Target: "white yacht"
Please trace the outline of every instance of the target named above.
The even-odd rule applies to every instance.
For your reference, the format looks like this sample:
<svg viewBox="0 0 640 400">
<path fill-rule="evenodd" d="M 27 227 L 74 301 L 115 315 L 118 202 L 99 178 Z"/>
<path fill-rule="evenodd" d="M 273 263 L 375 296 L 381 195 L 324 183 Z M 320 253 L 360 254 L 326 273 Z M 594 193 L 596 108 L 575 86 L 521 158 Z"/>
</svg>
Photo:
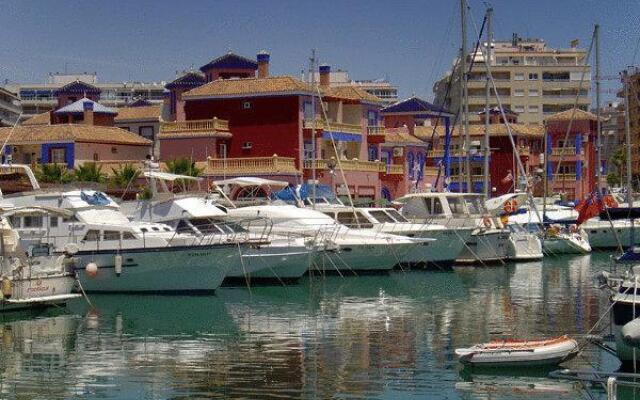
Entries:
<svg viewBox="0 0 640 400">
<path fill-rule="evenodd" d="M 33 211 L 22 209 L 13 209 L 3 213 L 0 219 L 0 311 L 10 311 L 20 309 L 57 305 L 61 305 L 72 299 L 79 298 L 80 294 L 72 293 L 76 283 L 73 267 L 76 260 L 74 256 L 76 250 L 75 246 L 66 246 L 64 254 L 54 255 L 48 243 L 22 242 L 16 230 L 11 227 L 6 218 L 8 212 L 16 216 L 20 213 Z M 38 212 L 52 213 L 46 209 Z"/>
<path fill-rule="evenodd" d="M 429 266 L 441 269 L 451 267 L 463 249 L 464 243 L 458 239 L 458 235 L 466 241 L 471 234 L 472 228 L 456 228 L 456 232 L 442 225 L 425 223 L 413 223 L 409 221 L 393 208 L 352 208 L 347 206 L 324 204 L 316 202 L 316 210 L 320 211 L 342 224 L 353 229 L 371 229 L 390 234 L 420 239 L 433 239 L 421 243 L 412 250 L 404 255 L 400 260 L 401 266 Z"/>
<path fill-rule="evenodd" d="M 456 261 L 460 263 L 487 263 L 502 262 L 508 258 L 509 238 L 509 230 L 501 227 L 485 208 L 483 195 L 467 193 L 433 192 L 424 192 L 405 195 L 394 201 L 402 206 L 401 213 L 408 220 L 420 223 L 436 223 L 444 225 L 453 230 L 460 241 L 464 243 L 463 250 Z M 456 228 L 470 228 L 474 230 L 467 240 L 457 234 Z"/>
<path fill-rule="evenodd" d="M 298 280 L 307 272 L 312 254 L 315 250 L 304 238 L 286 237 L 272 234 L 270 222 L 264 218 L 233 221 L 229 218 L 227 209 L 219 204 L 211 194 L 203 193 L 197 194 L 174 194 L 167 188 L 167 182 L 195 178 L 154 171 L 149 171 L 144 174 L 148 179 L 154 193 L 151 200 L 139 200 L 121 203 L 122 211 L 134 221 L 163 223 L 168 225 L 181 235 L 187 235 L 197 239 L 198 243 L 207 243 L 230 239 L 237 243 L 239 256 L 227 273 L 225 282 L 277 281 L 288 282 Z"/>
<path fill-rule="evenodd" d="M 291 205 L 268 204 L 270 205 L 251 206 L 228 210 L 231 216 L 246 218 L 264 217 L 269 219 L 273 225 L 272 231 L 281 235 L 303 236 L 322 246 L 323 251 L 318 252 L 315 256 L 310 271 L 335 272 L 345 274 L 380 271 L 388 271 L 401 261 L 403 256 L 422 244 L 418 241 L 369 229 L 351 229 L 336 222 L 331 218 L 321 212 L 306 208 L 302 208 Z"/>
<path fill-rule="evenodd" d="M 32 171 L 28 166 L 4 165 L 0 169 L 11 172 L 19 170 L 28 176 L 35 191 L 3 197 L 3 201 L 17 207 L 34 206 L 64 209 L 72 214 L 66 217 L 21 214 L 11 218 L 10 222 L 24 240 L 41 240 L 52 245 L 56 252 L 63 252 L 66 243 L 75 243 L 78 247 L 76 272 L 85 291 L 107 292 L 211 292 L 219 287 L 238 252 L 237 244 L 231 241 L 202 244 L 194 248 L 192 236 L 182 236 L 183 246 L 171 246 L 169 240 L 182 237 L 168 225 L 153 223 L 133 223 L 121 212 L 118 205 L 104 193 L 92 190 L 75 190 L 63 192 L 41 192 Z"/>
</svg>

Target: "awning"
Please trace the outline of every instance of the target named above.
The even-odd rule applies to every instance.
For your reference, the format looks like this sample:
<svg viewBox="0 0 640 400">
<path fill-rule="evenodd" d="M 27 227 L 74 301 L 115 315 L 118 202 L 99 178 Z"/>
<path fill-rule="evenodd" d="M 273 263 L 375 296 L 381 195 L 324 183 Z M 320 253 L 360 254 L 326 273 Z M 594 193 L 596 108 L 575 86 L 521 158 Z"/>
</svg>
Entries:
<svg viewBox="0 0 640 400">
<path fill-rule="evenodd" d="M 215 181 L 213 183 L 219 186 L 230 185 L 234 185 L 242 187 L 261 186 L 267 186 L 279 188 L 283 188 L 288 186 L 290 182 L 284 181 L 273 180 L 255 177 L 240 177 L 236 178 L 232 178 L 223 180 Z"/>
<path fill-rule="evenodd" d="M 148 171 L 144 172 L 144 176 L 148 178 L 153 178 L 162 180 L 167 181 L 184 180 L 201 181 L 203 178 L 190 176 L 174 174 L 165 172 L 155 171 Z"/>
</svg>

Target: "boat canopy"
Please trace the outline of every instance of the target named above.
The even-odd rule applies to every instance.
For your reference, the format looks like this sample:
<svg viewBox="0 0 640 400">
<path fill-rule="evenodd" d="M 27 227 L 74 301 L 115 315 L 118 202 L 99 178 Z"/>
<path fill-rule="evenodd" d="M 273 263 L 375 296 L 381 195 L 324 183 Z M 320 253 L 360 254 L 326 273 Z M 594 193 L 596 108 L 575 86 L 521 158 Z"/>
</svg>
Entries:
<svg viewBox="0 0 640 400">
<path fill-rule="evenodd" d="M 200 181 L 203 179 L 199 177 L 188 176 L 170 173 L 157 171 L 147 171 L 143 173 L 146 178 L 153 178 L 166 181 L 170 181 L 172 182 L 178 180 L 185 180 Z"/>
<path fill-rule="evenodd" d="M 263 186 L 267 186 L 279 188 L 283 188 L 289 185 L 289 182 L 283 181 L 273 180 L 255 177 L 238 177 L 218 181 L 214 181 L 214 184 L 221 186 L 230 185 L 234 185 L 242 187 Z"/>
</svg>

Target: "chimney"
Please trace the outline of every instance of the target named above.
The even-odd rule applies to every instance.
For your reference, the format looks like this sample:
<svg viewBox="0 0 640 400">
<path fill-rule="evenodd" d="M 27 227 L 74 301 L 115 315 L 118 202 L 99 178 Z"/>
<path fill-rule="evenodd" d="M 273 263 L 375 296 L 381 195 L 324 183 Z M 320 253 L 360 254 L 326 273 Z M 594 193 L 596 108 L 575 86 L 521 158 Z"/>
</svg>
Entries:
<svg viewBox="0 0 640 400">
<path fill-rule="evenodd" d="M 329 65 L 323 64 L 319 66 L 319 83 L 321 87 L 325 87 L 325 88 L 330 86 L 330 72 L 331 68 Z"/>
<path fill-rule="evenodd" d="M 83 104 L 84 124 L 87 125 L 94 125 L 94 113 L 93 102 L 89 101 L 84 101 Z"/>
<path fill-rule="evenodd" d="M 258 78 L 265 78 L 269 76 L 269 68 L 270 54 L 263 50 L 257 54 L 258 72 Z"/>
</svg>

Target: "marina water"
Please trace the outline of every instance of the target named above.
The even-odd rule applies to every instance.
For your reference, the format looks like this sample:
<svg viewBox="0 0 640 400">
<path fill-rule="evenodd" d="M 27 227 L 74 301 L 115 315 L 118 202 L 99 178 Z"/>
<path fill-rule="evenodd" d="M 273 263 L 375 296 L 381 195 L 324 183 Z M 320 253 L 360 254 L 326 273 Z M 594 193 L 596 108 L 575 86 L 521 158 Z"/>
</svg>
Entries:
<svg viewBox="0 0 640 400">
<path fill-rule="evenodd" d="M 544 261 L 483 268 L 457 267 L 453 272 L 397 271 L 388 276 L 333 277 L 305 277 L 299 285 L 219 289 L 215 296 L 158 296 L 92 295 L 93 310 L 82 299 L 69 304 L 67 308 L 0 316 L 0 398 L 68 398 L 131 399 L 234 398 L 455 399 L 584 398 L 585 394 L 578 384 L 546 378 L 548 370 L 483 370 L 463 369 L 454 356 L 453 349 L 499 337 L 525 338 L 586 333 L 608 307 L 606 296 L 593 284 L 593 274 L 609 266 L 609 253 L 596 253 L 584 256 L 546 257 Z M 616 370 L 619 365 L 615 357 L 590 345 L 583 354 L 565 365 L 570 368 Z M 604 391 L 595 393 L 606 399 Z"/>
</svg>

